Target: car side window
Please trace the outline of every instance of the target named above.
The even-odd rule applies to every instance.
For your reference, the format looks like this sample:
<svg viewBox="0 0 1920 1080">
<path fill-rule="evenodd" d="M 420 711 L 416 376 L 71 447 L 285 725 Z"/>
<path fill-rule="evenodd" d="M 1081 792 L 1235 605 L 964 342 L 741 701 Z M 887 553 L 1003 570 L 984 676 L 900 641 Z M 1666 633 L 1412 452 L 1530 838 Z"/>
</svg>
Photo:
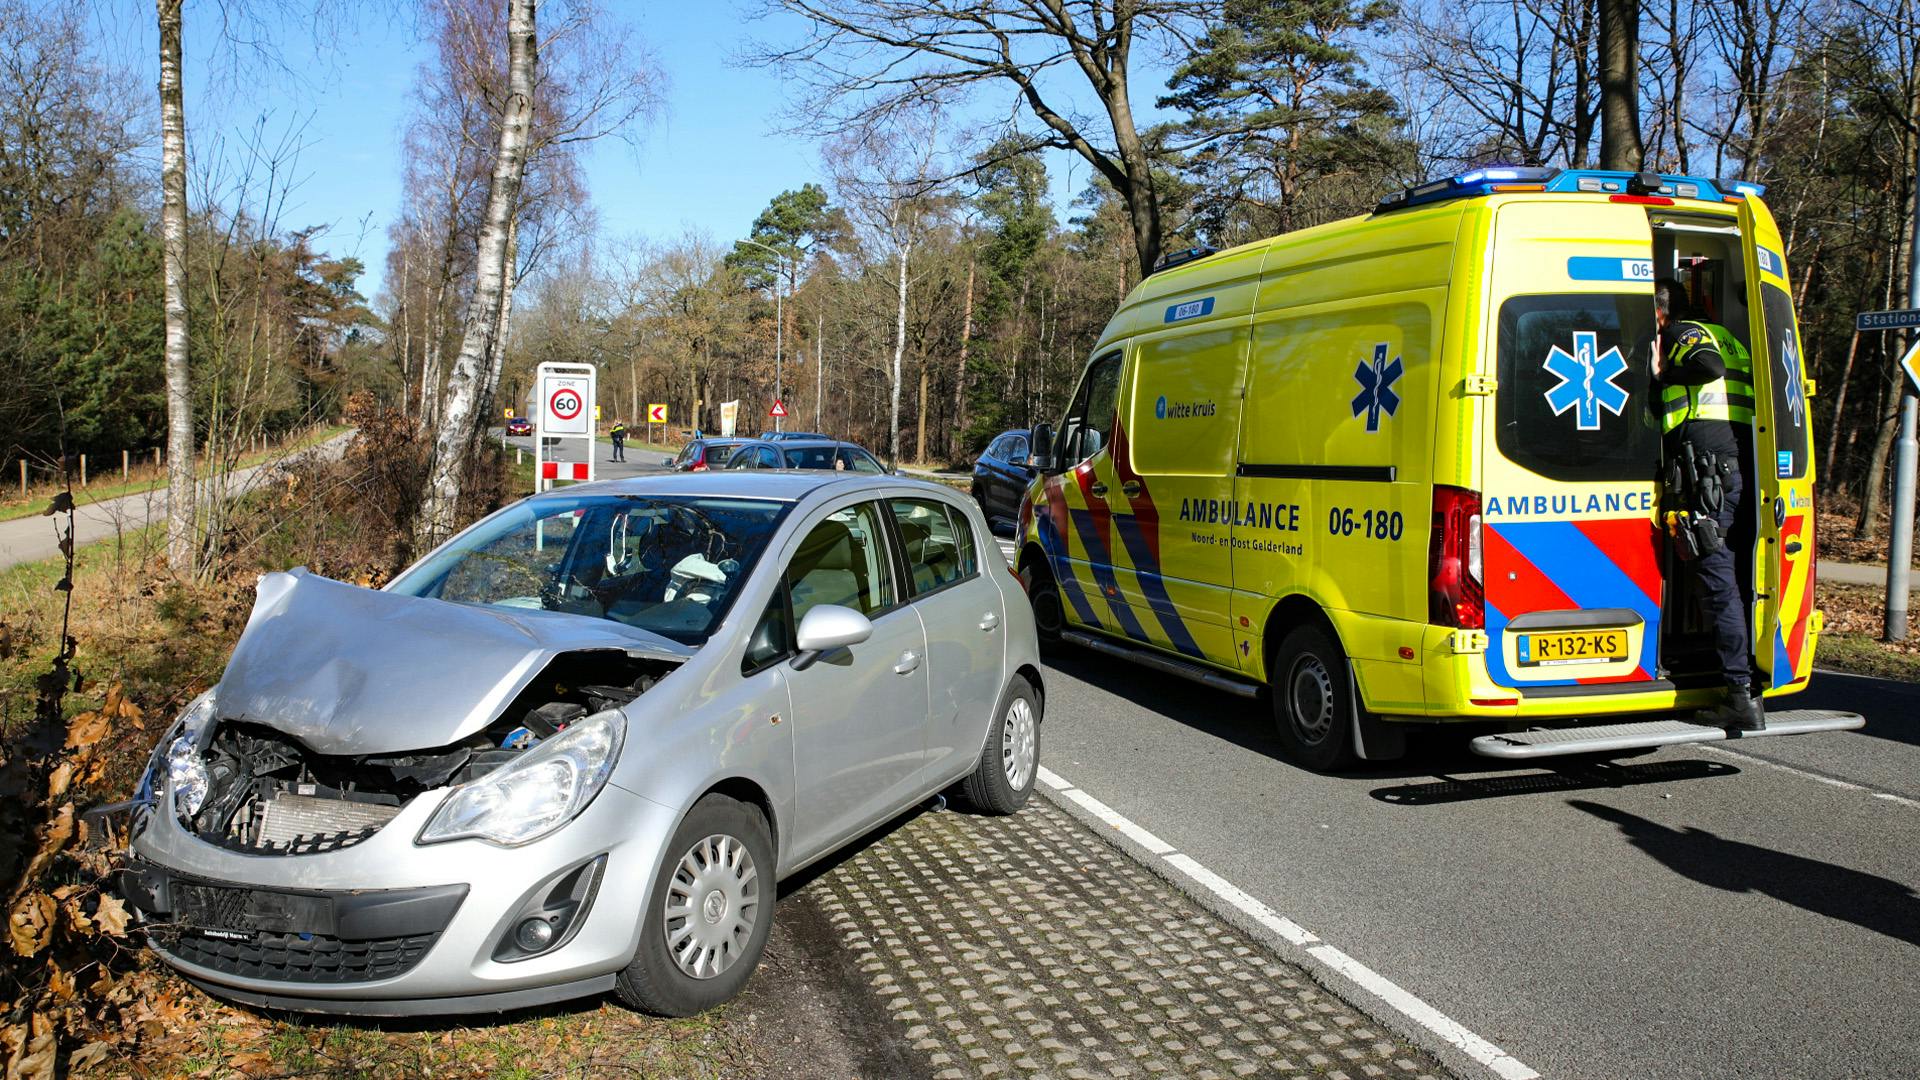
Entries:
<svg viewBox="0 0 1920 1080">
<path fill-rule="evenodd" d="M 879 474 L 885 471 L 877 460 L 863 450 L 848 447 L 839 451 L 840 459 L 848 471 L 865 474 Z"/>
<path fill-rule="evenodd" d="M 1004 460 L 1008 437 L 1002 436 L 993 440 L 983 452 L 983 456 Z"/>
<path fill-rule="evenodd" d="M 731 470 L 736 469 L 747 469 L 757 467 L 750 451 L 743 449 L 732 454 L 727 460 L 724 468 Z"/>
<path fill-rule="evenodd" d="M 848 607 L 870 617 L 895 605 L 895 596 L 886 539 L 875 503 L 861 503 L 838 510 L 813 528 L 800 544 L 788 567 L 787 582 L 791 593 L 793 622 L 796 628 L 809 610 L 824 603 Z"/>
<path fill-rule="evenodd" d="M 1028 454 L 1028 443 L 1025 437 L 1015 436 L 1010 438 L 1008 446 L 1004 452 L 1004 460 L 1015 465 L 1023 465 L 1027 462 Z"/>
<path fill-rule="evenodd" d="M 1122 355 L 1116 351 L 1096 359 L 1089 367 L 1062 422 L 1059 444 L 1063 449 L 1063 460 L 1068 463 L 1076 463 L 1092 457 L 1107 444 L 1116 418 L 1117 396 L 1122 366 Z"/>
<path fill-rule="evenodd" d="M 938 500 L 926 499 L 891 499 L 890 505 L 910 576 L 913 596 L 921 596 L 972 576 L 977 570 L 970 527 L 963 513 Z"/>
<path fill-rule="evenodd" d="M 742 660 L 742 675 L 752 675 L 791 653 L 792 630 L 789 617 L 788 590 L 783 586 L 778 588 L 757 622 L 750 638 Z"/>
<path fill-rule="evenodd" d="M 778 452 L 770 447 L 759 447 L 755 453 L 755 466 L 761 468 L 779 469 L 781 465 Z"/>
</svg>

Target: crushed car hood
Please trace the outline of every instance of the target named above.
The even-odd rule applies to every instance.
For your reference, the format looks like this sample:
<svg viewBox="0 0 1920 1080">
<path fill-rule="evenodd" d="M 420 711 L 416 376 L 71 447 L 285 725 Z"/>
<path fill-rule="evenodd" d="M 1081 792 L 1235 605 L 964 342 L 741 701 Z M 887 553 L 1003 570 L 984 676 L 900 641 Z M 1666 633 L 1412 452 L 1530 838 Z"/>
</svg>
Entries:
<svg viewBox="0 0 1920 1080">
<path fill-rule="evenodd" d="M 215 695 L 218 717 L 261 724 L 289 735 L 317 753 L 337 755 L 390 753 L 449 745 L 487 727 L 523 687 L 560 653 L 605 650 L 683 661 L 693 649 L 612 621 L 537 611 L 504 611 L 366 589 L 299 571 L 266 574 L 260 579 L 255 606 Z"/>
</svg>

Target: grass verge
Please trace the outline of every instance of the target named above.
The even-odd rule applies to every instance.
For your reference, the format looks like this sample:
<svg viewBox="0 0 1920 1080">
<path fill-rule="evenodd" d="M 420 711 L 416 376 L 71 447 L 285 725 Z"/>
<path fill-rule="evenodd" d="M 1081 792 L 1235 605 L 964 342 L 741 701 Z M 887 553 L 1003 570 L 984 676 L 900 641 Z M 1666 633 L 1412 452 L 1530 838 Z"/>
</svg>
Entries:
<svg viewBox="0 0 1920 1080">
<path fill-rule="evenodd" d="M 1868 676 L 1920 682 L 1920 610 L 1910 610 L 1907 640 L 1896 643 L 1882 640 L 1884 632 L 1884 590 L 1871 586 L 1821 582 L 1817 585 L 1817 605 L 1825 612 L 1826 627 L 1818 641 L 1815 662 L 1822 667 Z"/>
</svg>

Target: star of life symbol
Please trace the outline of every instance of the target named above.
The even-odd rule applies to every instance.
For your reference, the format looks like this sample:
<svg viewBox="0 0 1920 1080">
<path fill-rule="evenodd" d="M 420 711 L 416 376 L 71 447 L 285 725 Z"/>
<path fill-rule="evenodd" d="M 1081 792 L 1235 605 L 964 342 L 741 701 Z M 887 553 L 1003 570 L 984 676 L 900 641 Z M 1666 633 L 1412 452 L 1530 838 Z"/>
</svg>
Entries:
<svg viewBox="0 0 1920 1080">
<path fill-rule="evenodd" d="M 1605 354 L 1597 354 L 1597 334 L 1592 331 L 1577 331 L 1573 334 L 1574 352 L 1570 354 L 1557 345 L 1552 348 L 1542 366 L 1562 381 L 1543 394 L 1556 416 L 1576 409 L 1577 430 L 1594 431 L 1601 428 L 1601 408 L 1618 417 L 1631 395 L 1614 381 L 1628 366 L 1617 347 L 1610 347 Z"/>
<path fill-rule="evenodd" d="M 1394 415 L 1400 402 L 1400 396 L 1390 388 L 1403 374 L 1402 358 L 1395 356 L 1388 362 L 1389 344 L 1381 343 L 1375 346 L 1371 363 L 1361 362 L 1357 366 L 1353 376 L 1363 389 L 1351 401 L 1352 415 L 1357 418 L 1364 413 L 1367 417 L 1366 428 L 1367 432 L 1378 432 L 1383 411 L 1389 417 Z"/>
<path fill-rule="evenodd" d="M 1805 404 L 1802 392 L 1800 364 L 1793 337 L 1790 333 L 1782 341 L 1778 352 L 1783 370 L 1784 384 L 1788 410 L 1794 427 L 1799 428 L 1803 426 Z"/>
</svg>

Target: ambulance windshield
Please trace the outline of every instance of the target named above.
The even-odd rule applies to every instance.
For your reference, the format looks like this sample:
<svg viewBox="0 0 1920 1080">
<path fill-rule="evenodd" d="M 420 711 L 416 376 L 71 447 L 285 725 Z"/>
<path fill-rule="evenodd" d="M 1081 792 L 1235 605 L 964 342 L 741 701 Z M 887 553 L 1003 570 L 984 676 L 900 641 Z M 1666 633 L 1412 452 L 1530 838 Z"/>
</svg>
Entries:
<svg viewBox="0 0 1920 1080">
<path fill-rule="evenodd" d="M 1660 437 L 1650 380 L 1650 360 L 1654 327 L 1650 295 L 1564 294 L 1519 296 L 1503 302 L 1499 319 L 1496 424 L 1498 450 L 1506 459 L 1548 478 L 1564 481 L 1622 481 L 1651 479 L 1658 473 Z"/>
</svg>

